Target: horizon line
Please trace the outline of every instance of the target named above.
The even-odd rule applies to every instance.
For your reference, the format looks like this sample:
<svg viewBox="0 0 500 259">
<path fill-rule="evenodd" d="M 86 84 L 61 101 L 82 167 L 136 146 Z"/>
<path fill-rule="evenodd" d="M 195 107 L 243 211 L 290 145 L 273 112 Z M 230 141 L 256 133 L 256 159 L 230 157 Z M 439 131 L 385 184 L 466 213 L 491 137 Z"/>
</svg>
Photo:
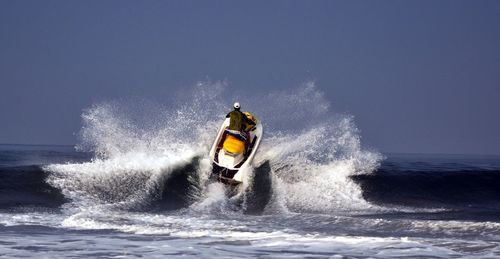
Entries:
<svg viewBox="0 0 500 259">
<path fill-rule="evenodd" d="M 458 155 L 465 155 L 486 156 L 500 156 L 500 154 L 486 153 L 451 153 L 421 152 L 404 152 L 384 151 L 380 151 L 374 150 L 377 152 L 379 152 L 385 155 Z M 76 144 L 27 144 L 5 143 L 0 143 L 0 146 L 44 146 L 49 147 L 47 146 L 64 147 L 75 147 Z"/>
</svg>

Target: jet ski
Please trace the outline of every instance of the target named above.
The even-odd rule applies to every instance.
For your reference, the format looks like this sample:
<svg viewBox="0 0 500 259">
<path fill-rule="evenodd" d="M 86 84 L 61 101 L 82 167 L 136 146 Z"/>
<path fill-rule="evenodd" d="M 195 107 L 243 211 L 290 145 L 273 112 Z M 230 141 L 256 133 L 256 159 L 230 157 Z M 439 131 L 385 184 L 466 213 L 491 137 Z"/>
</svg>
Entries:
<svg viewBox="0 0 500 259">
<path fill-rule="evenodd" d="M 262 124 L 251 114 L 248 111 L 243 113 L 250 119 L 257 124 L 248 130 L 248 135 L 244 136 L 239 132 L 228 130 L 230 119 L 226 118 L 219 130 L 216 138 L 211 148 L 209 155 L 212 162 L 212 173 L 211 178 L 230 185 L 237 185 L 243 182 L 245 178 L 245 174 L 250 166 L 258 148 L 262 138 L 263 132 Z"/>
</svg>

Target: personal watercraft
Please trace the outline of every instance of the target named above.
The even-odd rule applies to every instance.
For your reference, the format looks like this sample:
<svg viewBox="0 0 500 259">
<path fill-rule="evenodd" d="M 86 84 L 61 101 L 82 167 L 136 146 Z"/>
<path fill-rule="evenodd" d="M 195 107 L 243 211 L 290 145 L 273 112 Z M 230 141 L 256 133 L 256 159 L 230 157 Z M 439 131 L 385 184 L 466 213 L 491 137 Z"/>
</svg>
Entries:
<svg viewBox="0 0 500 259">
<path fill-rule="evenodd" d="M 245 180 L 245 174 L 250 166 L 258 148 L 262 138 L 263 132 L 262 124 L 249 113 L 245 111 L 245 115 L 257 124 L 248 130 L 246 135 L 239 132 L 235 132 L 228 129 L 230 119 L 226 118 L 219 130 L 216 138 L 211 148 L 209 155 L 212 162 L 212 173 L 211 178 L 230 185 L 237 185 L 241 183 Z"/>
</svg>

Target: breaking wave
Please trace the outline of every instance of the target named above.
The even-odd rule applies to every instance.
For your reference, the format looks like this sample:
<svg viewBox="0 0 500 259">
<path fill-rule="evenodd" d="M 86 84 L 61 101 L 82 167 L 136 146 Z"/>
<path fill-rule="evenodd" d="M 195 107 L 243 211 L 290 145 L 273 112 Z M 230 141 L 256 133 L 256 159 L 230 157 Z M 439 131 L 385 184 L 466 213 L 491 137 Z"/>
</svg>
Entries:
<svg viewBox="0 0 500 259">
<path fill-rule="evenodd" d="M 233 100 L 229 100 L 227 94 L 228 83 L 223 82 L 199 82 L 192 90 L 176 95 L 174 104 L 163 105 L 144 102 L 116 101 L 96 104 L 84 111 L 78 150 L 94 152 L 95 156 L 91 161 L 83 163 L 51 164 L 43 168 L 50 173 L 47 182 L 71 199 L 74 207 L 93 206 L 110 206 L 139 210 L 156 206 L 174 208 L 189 207 L 196 210 L 205 209 L 211 210 L 228 202 L 226 195 L 221 195 L 222 185 L 207 183 L 211 165 L 207 155 L 219 125 L 230 108 Z M 351 117 L 330 112 L 329 104 L 313 83 L 307 83 L 293 90 L 272 93 L 262 96 L 246 96 L 239 99 L 243 109 L 253 112 L 263 123 L 265 135 L 254 162 L 255 169 L 249 176 L 249 184 L 239 188 L 235 197 L 246 207 L 256 204 L 255 200 L 268 205 L 263 210 L 323 212 L 364 210 L 373 206 L 364 199 L 360 188 L 350 177 L 354 175 L 371 173 L 378 167 L 381 157 L 378 153 L 362 149 L 359 133 Z"/>
</svg>

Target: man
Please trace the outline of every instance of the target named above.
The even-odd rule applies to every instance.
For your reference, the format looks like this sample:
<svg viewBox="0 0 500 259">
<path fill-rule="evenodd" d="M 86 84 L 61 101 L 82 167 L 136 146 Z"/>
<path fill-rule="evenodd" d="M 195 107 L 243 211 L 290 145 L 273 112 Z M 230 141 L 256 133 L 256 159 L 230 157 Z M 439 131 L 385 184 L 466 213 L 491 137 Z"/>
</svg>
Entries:
<svg viewBox="0 0 500 259">
<path fill-rule="evenodd" d="M 230 124 L 228 128 L 228 131 L 234 135 L 245 141 L 247 141 L 248 137 L 248 133 L 244 130 L 246 127 L 246 125 L 255 125 L 255 122 L 248 118 L 245 114 L 240 111 L 240 104 L 239 102 L 235 102 L 233 106 L 234 108 L 235 109 L 227 114 L 226 118 L 230 118 Z"/>
</svg>

